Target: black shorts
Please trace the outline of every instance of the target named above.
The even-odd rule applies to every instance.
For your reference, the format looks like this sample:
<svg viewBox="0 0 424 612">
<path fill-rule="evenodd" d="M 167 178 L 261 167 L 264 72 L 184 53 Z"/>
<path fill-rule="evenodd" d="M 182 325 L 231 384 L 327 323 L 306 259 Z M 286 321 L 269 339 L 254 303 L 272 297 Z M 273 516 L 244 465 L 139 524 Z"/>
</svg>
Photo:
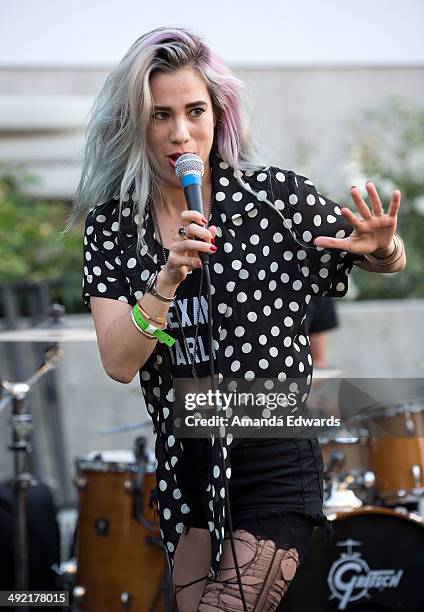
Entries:
<svg viewBox="0 0 424 612">
<path fill-rule="evenodd" d="M 272 539 L 278 548 L 296 548 L 302 561 L 315 525 L 323 528 L 330 535 L 331 529 L 322 512 L 323 487 L 322 482 L 322 456 L 317 439 L 287 439 L 247 438 L 240 441 L 230 452 L 232 471 L 229 483 L 229 496 L 233 530 L 244 529 L 260 539 Z M 178 465 L 177 477 L 190 509 L 185 521 L 186 527 L 208 528 L 207 518 L 207 506 L 209 499 L 205 493 L 210 469 L 206 460 L 207 444 L 206 439 L 183 440 L 184 454 Z"/>
</svg>

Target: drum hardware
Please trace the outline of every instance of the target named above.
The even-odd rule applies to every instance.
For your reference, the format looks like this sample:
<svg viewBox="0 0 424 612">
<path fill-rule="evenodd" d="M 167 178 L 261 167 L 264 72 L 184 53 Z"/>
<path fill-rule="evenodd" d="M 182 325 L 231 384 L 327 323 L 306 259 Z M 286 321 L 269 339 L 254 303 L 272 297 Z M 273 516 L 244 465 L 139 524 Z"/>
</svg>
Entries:
<svg viewBox="0 0 424 612">
<path fill-rule="evenodd" d="M 417 489 L 418 489 L 422 483 L 421 468 L 418 464 L 414 464 L 411 466 L 411 470 L 416 490 Z"/>
<path fill-rule="evenodd" d="M 31 452 L 31 437 L 33 429 L 32 415 L 28 406 L 27 398 L 35 385 L 40 380 L 48 373 L 56 368 L 63 355 L 63 351 L 57 345 L 53 345 L 45 351 L 45 360 L 32 377 L 25 382 L 17 382 L 3 381 L 1 385 L 5 392 L 5 396 L 0 400 L 0 413 L 11 404 L 13 406 L 11 422 L 12 426 L 12 443 L 8 447 L 14 454 L 14 513 L 15 517 L 14 528 L 15 590 L 29 590 L 28 563 L 27 517 L 27 489 L 37 482 L 28 471 L 28 457 Z"/>
</svg>

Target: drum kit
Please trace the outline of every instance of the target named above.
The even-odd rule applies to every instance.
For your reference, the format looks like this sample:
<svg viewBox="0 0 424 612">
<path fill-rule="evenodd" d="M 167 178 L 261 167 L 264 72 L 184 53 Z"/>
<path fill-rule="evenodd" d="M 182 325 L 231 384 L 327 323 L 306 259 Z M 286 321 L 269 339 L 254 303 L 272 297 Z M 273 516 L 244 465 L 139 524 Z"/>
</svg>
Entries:
<svg viewBox="0 0 424 612">
<path fill-rule="evenodd" d="M 73 612 L 116 612 L 126 610 L 141 612 L 170 612 L 174 610 L 174 601 L 167 560 L 162 547 L 159 522 L 150 498 L 156 487 L 154 456 L 147 450 L 145 437 L 137 437 L 134 450 L 108 451 L 94 451 L 76 459 L 74 483 L 78 494 L 78 517 L 72 546 L 74 555 L 54 568 L 59 588 L 70 591 Z M 3 392 L 0 402 L 0 413 L 12 405 L 12 444 L 8 447 L 15 454 L 14 469 L 14 499 L 15 529 L 14 538 L 15 574 L 14 589 L 29 590 L 26 492 L 35 481 L 28 470 L 28 460 L 31 449 L 32 418 L 27 399 L 37 382 L 46 374 L 56 368 L 64 353 L 58 343 L 96 341 L 95 329 L 56 327 L 1 331 L 0 342 L 37 342 L 49 344 L 43 364 L 28 381 L 15 383 L 3 381 L 1 385 Z M 146 425 L 142 424 L 103 432 L 109 434 Z"/>
<path fill-rule="evenodd" d="M 424 402 L 407 402 L 373 408 L 354 420 L 355 425 L 345 430 L 338 428 L 327 432 L 319 438 L 324 460 L 324 513 L 333 526 L 334 538 L 326 539 L 317 532 L 313 534 L 306 557 L 278 609 L 287 612 L 312 609 L 316 612 L 335 612 L 341 610 L 360 612 L 422 612 L 424 608 L 424 593 L 422 585 L 424 580 Z"/>
<path fill-rule="evenodd" d="M 310 610 L 325 612 L 348 610 L 365 612 L 392 611 L 423 612 L 424 600 L 420 589 L 424 579 L 424 521 L 422 517 L 424 490 L 424 405 L 410 404 L 381 408 L 373 414 L 370 422 L 361 420 L 354 428 L 330 431 L 320 438 L 324 461 L 324 511 L 334 527 L 336 541 L 326 541 L 315 532 L 307 555 L 283 601 L 285 611 Z M 72 558 L 55 568 L 60 588 L 70 591 L 73 611 L 110 612 L 126 610 L 157 612 L 175 610 L 167 562 L 162 548 L 159 523 L 149 497 L 155 490 L 155 457 L 147 451 L 145 438 L 138 437 L 133 451 L 93 451 L 76 459 L 74 483 L 78 493 L 78 517 L 75 532 Z M 12 450 L 15 454 L 15 513 L 17 517 L 15 537 L 16 589 L 28 589 L 25 492 L 32 483 L 27 466 L 32 424 L 26 398 L 38 380 L 57 366 L 63 354 L 58 343 L 96 341 L 94 329 L 56 328 L 13 330 L 0 332 L 0 342 L 37 342 L 50 343 L 45 362 L 33 377 L 24 383 L 2 383 L 5 395 L 0 401 L 0 412 L 12 403 Z M 313 373 L 317 379 L 326 380 L 340 376 L 340 371 L 322 370 Z M 388 435 L 372 436 L 372 428 L 376 425 Z M 130 431 L 145 424 L 121 428 Z M 117 428 L 106 433 L 121 432 Z M 311 592 L 315 607 L 311 607 Z"/>
</svg>

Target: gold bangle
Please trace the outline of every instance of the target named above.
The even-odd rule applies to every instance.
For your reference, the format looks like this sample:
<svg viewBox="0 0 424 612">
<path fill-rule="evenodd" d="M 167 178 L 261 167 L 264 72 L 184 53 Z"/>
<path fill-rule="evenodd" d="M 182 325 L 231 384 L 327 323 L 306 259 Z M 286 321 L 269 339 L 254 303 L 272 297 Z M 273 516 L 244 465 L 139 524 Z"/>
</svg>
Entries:
<svg viewBox="0 0 424 612">
<path fill-rule="evenodd" d="M 157 323 L 161 325 L 165 325 L 166 326 L 166 321 L 167 320 L 162 317 L 158 316 L 156 319 L 151 316 L 147 312 L 141 305 L 138 301 L 137 305 L 142 315 L 150 321 Z"/>
</svg>

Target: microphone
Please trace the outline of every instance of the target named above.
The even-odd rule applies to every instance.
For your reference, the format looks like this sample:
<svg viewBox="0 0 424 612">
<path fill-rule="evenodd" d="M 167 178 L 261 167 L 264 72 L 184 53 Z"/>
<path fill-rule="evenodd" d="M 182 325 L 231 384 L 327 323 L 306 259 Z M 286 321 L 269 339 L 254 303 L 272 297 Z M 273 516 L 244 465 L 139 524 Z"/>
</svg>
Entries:
<svg viewBox="0 0 424 612">
<path fill-rule="evenodd" d="M 202 178 L 204 171 L 204 163 L 200 157 L 193 153 L 186 153 L 177 158 L 175 169 L 175 174 L 180 180 L 183 188 L 188 209 L 199 212 L 203 217 Z M 209 253 L 200 252 L 199 256 L 203 264 L 209 264 Z"/>
</svg>

